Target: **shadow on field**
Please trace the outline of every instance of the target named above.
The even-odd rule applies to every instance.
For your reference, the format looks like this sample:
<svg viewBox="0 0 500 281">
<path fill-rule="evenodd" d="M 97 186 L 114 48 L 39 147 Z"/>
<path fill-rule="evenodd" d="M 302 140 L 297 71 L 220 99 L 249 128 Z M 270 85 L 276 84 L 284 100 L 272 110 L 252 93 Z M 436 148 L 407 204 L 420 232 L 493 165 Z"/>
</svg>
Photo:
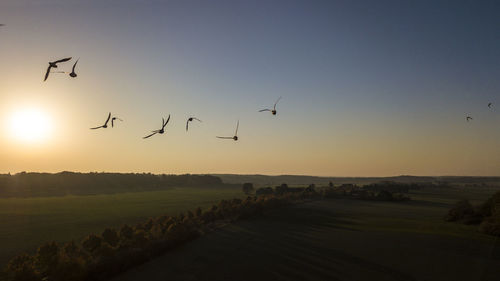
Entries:
<svg viewBox="0 0 500 281">
<path fill-rule="evenodd" d="M 452 204 L 439 202 L 435 202 L 423 200 L 412 200 L 410 201 L 404 202 L 404 204 L 412 206 L 432 207 L 443 208 L 450 208 L 451 205 L 452 207 Z"/>
<path fill-rule="evenodd" d="M 415 280 L 412 276 L 370 260 L 354 255 L 342 249 L 337 249 L 336 244 L 343 242 L 337 241 L 328 233 L 341 233 L 346 237 L 352 234 L 362 234 L 362 232 L 351 227 L 355 224 L 344 217 L 340 217 L 330 210 L 319 205 L 316 209 L 300 205 L 290 208 L 284 208 L 267 213 L 263 217 L 237 223 L 203 237 L 158 259 L 130 271 L 116 280 L 281 280 Z"/>
<path fill-rule="evenodd" d="M 267 212 L 264 216 L 234 223 L 204 236 L 159 258 L 129 271 L 118 277 L 115 281 L 142 280 L 260 280 L 340 280 L 345 281 L 382 280 L 386 281 L 433 280 L 476 281 L 497 280 L 500 267 L 493 254 L 494 238 L 469 234 L 458 237 L 455 226 L 442 223 L 443 207 L 441 203 L 419 201 L 406 204 L 352 200 L 337 200 L 333 199 L 300 204 Z"/>
</svg>

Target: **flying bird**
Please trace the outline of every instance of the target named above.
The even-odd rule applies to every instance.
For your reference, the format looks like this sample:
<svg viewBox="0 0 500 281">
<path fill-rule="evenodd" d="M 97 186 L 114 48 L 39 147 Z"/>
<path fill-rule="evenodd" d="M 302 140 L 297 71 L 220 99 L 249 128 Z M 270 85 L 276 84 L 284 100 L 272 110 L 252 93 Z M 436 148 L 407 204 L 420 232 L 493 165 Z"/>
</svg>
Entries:
<svg viewBox="0 0 500 281">
<path fill-rule="evenodd" d="M 238 133 L 239 124 L 239 120 L 238 120 L 236 129 L 235 134 L 233 137 L 223 137 L 217 136 L 217 138 L 226 139 L 233 139 L 235 141 L 239 140 L 238 139 L 237 133 Z"/>
<path fill-rule="evenodd" d="M 491 101 L 489 104 L 488 102 L 488 107 L 491 108 L 492 108 L 493 103 L 492 105 Z"/>
<path fill-rule="evenodd" d="M 66 58 L 52 62 L 49 62 L 49 67 L 47 69 L 45 76 L 44 81 L 46 81 L 50 73 L 52 68 L 58 68 L 57 64 L 60 63 L 65 62 L 71 60 L 71 57 L 67 58 Z"/>
<path fill-rule="evenodd" d="M 0 26 L 5 26 L 5 24 L 0 24 Z"/>
<path fill-rule="evenodd" d="M 471 120 L 473 120 L 473 118 L 469 116 L 467 116 L 466 119 L 467 123 L 468 122 Z"/>
<path fill-rule="evenodd" d="M 258 111 L 260 112 L 269 111 L 273 114 L 271 115 L 276 115 L 277 113 L 276 106 L 282 97 L 280 96 L 276 102 L 275 103 L 273 107 L 273 109 L 264 109 Z"/>
<path fill-rule="evenodd" d="M 77 75 L 75 71 L 75 68 L 77 64 L 79 59 L 77 59 L 72 68 L 72 72 L 68 75 L 73 78 L 77 77 Z"/>
<path fill-rule="evenodd" d="M 187 119 L 186 126 L 186 131 L 188 131 L 188 127 L 190 121 L 191 122 L 194 120 L 198 120 L 196 121 L 202 122 L 201 120 L 195 117 L 190 117 Z"/>
<path fill-rule="evenodd" d="M 106 128 L 108 127 L 107 125 L 111 117 L 111 111 L 108 115 L 106 122 L 105 121 L 104 125 L 97 127 L 91 128 L 89 129 L 95 130 L 93 129 Z"/>
<path fill-rule="evenodd" d="M 143 137 L 143 139 L 149 138 L 150 137 L 158 133 L 161 134 L 162 134 L 166 131 L 164 129 L 167 124 L 168 123 L 170 119 L 170 115 L 169 115 L 166 121 L 166 123 L 163 117 L 162 120 L 162 128 L 159 130 L 152 131 L 153 133 L 147 136 Z"/>
<path fill-rule="evenodd" d="M 114 121 L 116 120 L 123 121 L 123 120 L 117 117 L 112 117 L 111 122 L 113 128 L 114 126 Z"/>
</svg>

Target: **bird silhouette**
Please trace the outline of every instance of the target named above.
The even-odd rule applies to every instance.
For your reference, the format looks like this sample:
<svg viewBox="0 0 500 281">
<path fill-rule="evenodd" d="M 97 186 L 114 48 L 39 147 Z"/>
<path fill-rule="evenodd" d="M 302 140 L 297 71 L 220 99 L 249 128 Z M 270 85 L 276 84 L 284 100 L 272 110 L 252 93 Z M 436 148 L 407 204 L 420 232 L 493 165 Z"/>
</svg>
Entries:
<svg viewBox="0 0 500 281">
<path fill-rule="evenodd" d="M 106 122 L 105 121 L 104 125 L 97 127 L 91 128 L 89 128 L 93 130 L 101 128 L 105 128 L 109 127 L 107 125 L 111 117 L 111 111 L 108 115 Z"/>
<path fill-rule="evenodd" d="M 116 120 L 123 121 L 123 120 L 117 117 L 112 117 L 111 122 L 113 128 L 114 126 L 114 121 Z"/>
<path fill-rule="evenodd" d="M 488 102 L 488 107 L 491 108 L 492 108 L 493 104 L 490 102 L 489 104 Z"/>
<path fill-rule="evenodd" d="M 65 62 L 71 60 L 71 57 L 67 58 L 66 58 L 52 62 L 49 62 L 49 65 L 46 72 L 45 76 L 44 81 L 46 81 L 50 73 L 52 68 L 58 68 L 57 64 L 60 63 Z"/>
<path fill-rule="evenodd" d="M 238 134 L 239 123 L 239 119 L 237 122 L 236 132 L 235 130 L 235 135 L 232 137 L 223 137 L 217 136 L 217 138 L 224 139 L 234 139 L 232 140 L 237 141 L 238 139 L 237 132 Z"/>
<path fill-rule="evenodd" d="M 72 72 L 68 75 L 73 78 L 77 77 L 77 75 L 75 71 L 75 68 L 79 60 L 80 59 L 77 59 L 72 68 Z"/>
<path fill-rule="evenodd" d="M 194 120 L 198 120 L 196 121 L 202 122 L 201 120 L 195 117 L 190 117 L 187 119 L 186 126 L 186 131 L 188 131 L 188 127 L 190 121 L 191 122 Z"/>
<path fill-rule="evenodd" d="M 469 116 L 467 116 L 466 119 L 467 123 L 468 122 L 471 120 L 473 120 L 473 118 Z"/>
<path fill-rule="evenodd" d="M 152 131 L 153 133 L 142 138 L 144 139 L 148 138 L 158 133 L 161 134 L 162 134 L 166 131 L 164 129 L 167 124 L 168 123 L 170 119 L 170 115 L 169 115 L 166 121 L 166 123 L 163 117 L 162 120 L 162 128 L 158 130 Z"/>
<path fill-rule="evenodd" d="M 260 112 L 269 111 L 273 114 L 271 115 L 276 115 L 277 113 L 276 106 L 282 97 L 280 96 L 275 103 L 273 107 L 273 109 L 264 109 L 258 111 Z"/>
<path fill-rule="evenodd" d="M 5 24 L 0 24 L 0 26 L 5 26 Z"/>
</svg>

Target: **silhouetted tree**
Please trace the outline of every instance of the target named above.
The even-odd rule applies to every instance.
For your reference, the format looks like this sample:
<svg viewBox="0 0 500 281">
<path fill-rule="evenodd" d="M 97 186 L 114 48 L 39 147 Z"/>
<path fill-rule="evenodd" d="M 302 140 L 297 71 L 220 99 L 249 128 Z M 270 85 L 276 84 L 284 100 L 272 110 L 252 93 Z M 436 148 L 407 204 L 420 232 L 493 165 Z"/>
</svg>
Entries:
<svg viewBox="0 0 500 281">
<path fill-rule="evenodd" d="M 118 234 L 115 229 L 109 228 L 107 228 L 103 231 L 102 236 L 103 240 L 107 243 L 113 247 L 115 247 L 117 246 L 119 242 L 119 238 Z"/>
<path fill-rule="evenodd" d="M 202 210 L 199 206 L 195 211 L 195 213 L 196 217 L 200 217 L 202 214 Z"/>
<path fill-rule="evenodd" d="M 446 218 L 447 221 L 456 221 L 463 220 L 465 217 L 474 215 L 474 210 L 472 206 L 468 200 L 460 200 L 455 204 L 453 208 L 450 209 Z"/>
<path fill-rule="evenodd" d="M 59 248 L 56 242 L 49 242 L 44 244 L 38 248 L 37 253 L 35 257 L 37 268 L 40 272 L 42 276 L 48 276 L 52 275 L 57 271 L 57 267 L 59 262 Z"/>
<path fill-rule="evenodd" d="M 247 195 L 253 194 L 254 190 L 253 184 L 251 183 L 244 183 L 242 189 L 243 192 Z"/>
<path fill-rule="evenodd" d="M 129 240 L 133 238 L 133 236 L 134 230 L 129 226 L 125 224 L 125 225 L 122 226 L 120 230 L 120 239 L 125 240 Z"/>
<path fill-rule="evenodd" d="M 35 270 L 35 259 L 31 256 L 26 254 L 22 254 L 17 256 L 10 260 L 6 268 L 7 275 L 9 280 L 16 281 L 41 281 L 41 277 L 37 273 Z"/>
<path fill-rule="evenodd" d="M 288 188 L 289 189 L 287 184 L 285 183 L 284 183 L 280 185 L 275 188 L 275 192 L 276 194 L 280 194 L 280 195 L 285 193 L 288 192 Z"/>
<path fill-rule="evenodd" d="M 480 231 L 487 234 L 496 236 L 500 236 L 500 206 L 499 207 L 492 215 L 484 220 L 480 225 Z"/>
<path fill-rule="evenodd" d="M 492 195 L 489 199 L 479 206 L 478 211 L 479 214 L 484 217 L 492 216 L 495 212 L 495 208 L 500 208 L 500 192 L 496 192 L 496 193 Z"/>
<path fill-rule="evenodd" d="M 102 242 L 102 238 L 94 234 L 90 234 L 82 240 L 82 247 L 87 251 L 92 254 L 96 254 L 95 253 L 100 247 Z"/>
</svg>

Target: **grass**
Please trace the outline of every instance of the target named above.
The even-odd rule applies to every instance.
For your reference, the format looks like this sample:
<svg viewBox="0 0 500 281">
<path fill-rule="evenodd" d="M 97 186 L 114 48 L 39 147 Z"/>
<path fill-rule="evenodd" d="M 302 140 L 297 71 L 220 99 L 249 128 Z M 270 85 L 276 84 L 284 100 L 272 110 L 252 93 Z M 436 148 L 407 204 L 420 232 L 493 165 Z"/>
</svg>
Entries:
<svg viewBox="0 0 500 281">
<path fill-rule="evenodd" d="M 4 264 L 12 257 L 22 252 L 34 252 L 39 245 L 48 241 L 55 241 L 62 242 L 74 239 L 78 240 L 90 233 L 100 233 L 107 227 L 118 227 L 123 224 L 133 224 L 149 217 L 165 214 L 175 214 L 199 207 L 206 208 L 222 199 L 230 199 L 244 196 L 239 188 L 174 188 L 163 191 L 113 194 L 109 195 L 73 196 L 61 197 L 0 199 L 0 265 Z"/>
<path fill-rule="evenodd" d="M 411 196 L 416 199 L 411 202 L 382 202 L 336 199 L 311 202 L 269 212 L 263 217 L 247 221 L 241 221 L 218 230 L 161 257 L 118 276 L 115 281 L 144 280 L 355 280 L 468 280 L 498 280 L 500 258 L 497 253 L 494 260 L 490 258 L 495 245 L 493 238 L 477 232 L 477 227 L 444 222 L 443 217 L 454 202 L 461 198 L 468 198 L 474 201 L 482 201 L 492 194 L 491 190 L 434 189 L 417 191 Z"/>
</svg>

